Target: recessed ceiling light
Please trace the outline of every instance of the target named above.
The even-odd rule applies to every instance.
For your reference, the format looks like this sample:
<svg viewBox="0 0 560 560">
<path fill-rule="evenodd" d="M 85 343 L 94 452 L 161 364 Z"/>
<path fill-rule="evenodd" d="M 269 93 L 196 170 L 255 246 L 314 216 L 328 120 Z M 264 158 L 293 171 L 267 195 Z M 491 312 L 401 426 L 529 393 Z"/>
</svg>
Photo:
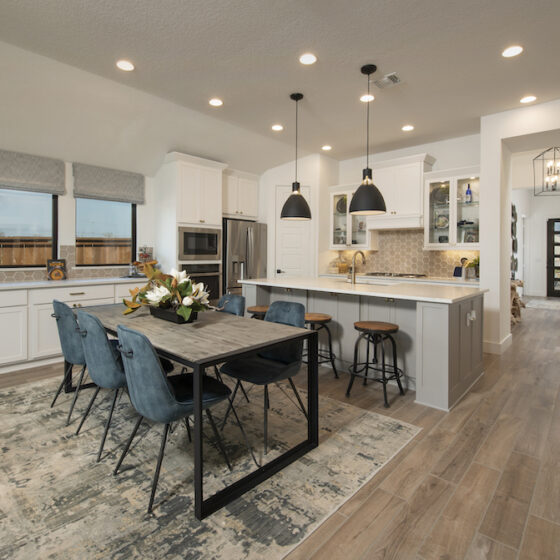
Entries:
<svg viewBox="0 0 560 560">
<path fill-rule="evenodd" d="M 406 132 L 414 130 L 414 126 L 409 124 L 408 125 L 404 125 L 401 130 Z"/>
<path fill-rule="evenodd" d="M 134 64 L 128 60 L 124 59 L 123 59 L 116 61 L 116 66 L 121 70 L 129 72 L 129 71 L 133 71 L 135 68 Z"/>
<path fill-rule="evenodd" d="M 525 104 L 530 103 L 536 100 L 537 99 L 536 96 L 532 95 L 528 95 L 520 99 L 520 102 Z"/>
<path fill-rule="evenodd" d="M 214 107 L 219 107 L 223 105 L 223 101 L 221 99 L 217 98 L 212 98 L 209 100 L 209 104 Z"/>
<path fill-rule="evenodd" d="M 370 102 L 374 100 L 375 99 L 373 95 L 371 94 L 365 94 L 360 97 L 360 101 L 365 102 Z"/>
<path fill-rule="evenodd" d="M 275 124 L 271 127 L 273 131 L 282 131 L 284 129 L 283 125 L 279 124 Z"/>
<path fill-rule="evenodd" d="M 508 58 L 514 57 L 522 53 L 523 51 L 523 47 L 518 45 L 514 45 L 507 48 L 502 52 L 502 56 Z"/>
<path fill-rule="evenodd" d="M 309 65 L 313 64 L 317 61 L 317 57 L 314 54 L 310 53 L 306 53 L 302 55 L 301 55 L 299 59 L 300 63 L 304 64 L 305 65 Z"/>
<path fill-rule="evenodd" d="M 323 145 L 322 148 L 323 151 L 328 151 L 332 150 L 332 146 L 328 145 Z"/>
</svg>

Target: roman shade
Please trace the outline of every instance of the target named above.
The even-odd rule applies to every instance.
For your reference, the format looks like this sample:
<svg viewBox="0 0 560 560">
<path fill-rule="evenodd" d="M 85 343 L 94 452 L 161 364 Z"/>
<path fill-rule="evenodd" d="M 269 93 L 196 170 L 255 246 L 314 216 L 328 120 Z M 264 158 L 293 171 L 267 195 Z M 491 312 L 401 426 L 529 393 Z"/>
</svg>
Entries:
<svg viewBox="0 0 560 560">
<path fill-rule="evenodd" d="M 44 157 L 9 151 L 0 150 L 0 188 L 18 190 L 38 192 L 62 196 L 65 192 L 65 165 L 63 161 Z"/>
<path fill-rule="evenodd" d="M 77 163 L 73 163 L 74 185 L 74 197 L 81 198 L 99 199 L 140 204 L 145 203 L 145 177 L 140 174 Z"/>
</svg>

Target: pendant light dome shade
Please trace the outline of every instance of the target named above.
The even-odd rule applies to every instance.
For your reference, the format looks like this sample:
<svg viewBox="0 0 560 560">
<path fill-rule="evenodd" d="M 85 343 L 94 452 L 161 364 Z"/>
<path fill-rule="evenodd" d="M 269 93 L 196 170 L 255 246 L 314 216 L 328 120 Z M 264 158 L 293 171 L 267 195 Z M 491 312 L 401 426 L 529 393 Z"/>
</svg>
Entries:
<svg viewBox="0 0 560 560">
<path fill-rule="evenodd" d="M 285 202 L 281 211 L 281 219 L 286 220 L 311 220 L 311 212 L 307 202 L 301 193 L 300 183 L 297 180 L 298 131 L 298 102 L 303 98 L 303 94 L 299 93 L 291 93 L 290 98 L 296 102 L 295 151 L 295 180 L 292 184 L 292 193 Z"/>
<path fill-rule="evenodd" d="M 386 213 L 386 207 L 384 199 L 380 191 L 374 184 L 372 178 L 372 171 L 369 167 L 369 112 L 370 102 L 367 102 L 366 141 L 366 167 L 363 171 L 363 181 L 354 194 L 351 201 L 349 209 L 350 214 L 357 215 L 377 215 Z M 368 83 L 368 97 L 370 97 L 370 75 L 376 71 L 377 67 L 373 64 L 363 65 L 361 69 L 362 74 L 367 75 Z"/>
</svg>

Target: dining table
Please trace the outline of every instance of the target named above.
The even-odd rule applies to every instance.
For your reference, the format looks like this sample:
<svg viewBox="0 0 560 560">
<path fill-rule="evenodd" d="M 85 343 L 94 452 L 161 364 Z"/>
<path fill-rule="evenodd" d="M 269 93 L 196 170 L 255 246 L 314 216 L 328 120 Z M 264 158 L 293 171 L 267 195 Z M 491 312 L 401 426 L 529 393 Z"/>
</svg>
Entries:
<svg viewBox="0 0 560 560">
<path fill-rule="evenodd" d="M 201 520 L 230 503 L 303 456 L 319 444 L 318 396 L 318 336 L 316 331 L 273 322 L 237 316 L 214 310 L 199 313 L 197 320 L 191 323 L 179 324 L 152 316 L 147 308 L 142 308 L 131 314 L 123 315 L 124 306 L 120 304 L 110 304 L 83 308 L 89 313 L 97 317 L 110 335 L 117 336 L 117 326 L 123 325 L 142 333 L 149 339 L 159 355 L 193 370 L 194 425 L 193 433 L 194 457 L 194 512 L 196 517 Z M 208 369 L 230 360 L 247 357 L 299 340 L 307 340 L 307 438 L 299 443 L 208 497 L 204 496 L 203 472 L 204 466 L 202 419 L 202 379 Z"/>
</svg>

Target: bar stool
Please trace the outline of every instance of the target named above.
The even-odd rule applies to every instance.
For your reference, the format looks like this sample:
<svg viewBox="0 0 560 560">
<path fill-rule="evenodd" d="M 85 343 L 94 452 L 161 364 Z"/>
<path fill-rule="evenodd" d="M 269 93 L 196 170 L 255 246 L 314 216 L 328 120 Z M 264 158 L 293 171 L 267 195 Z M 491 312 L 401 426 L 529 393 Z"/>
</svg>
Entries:
<svg viewBox="0 0 560 560">
<path fill-rule="evenodd" d="M 318 351 L 318 365 L 325 363 L 330 363 L 334 372 L 335 378 L 339 378 L 335 363 L 336 356 L 333 352 L 332 347 L 332 338 L 330 330 L 327 325 L 332 319 L 331 315 L 320 313 L 305 313 L 305 325 L 308 325 L 311 330 L 319 331 L 323 329 L 326 330 L 328 342 L 328 351 L 320 349 Z M 307 364 L 307 353 L 302 361 Z"/>
<path fill-rule="evenodd" d="M 247 312 L 251 314 L 251 318 L 255 318 L 258 319 L 263 320 L 269 308 L 268 306 L 261 305 L 255 305 L 257 306 L 253 306 L 247 307 Z"/>
<path fill-rule="evenodd" d="M 353 364 L 349 369 L 351 377 L 345 396 L 350 396 L 350 391 L 352 387 L 355 377 L 363 377 L 366 385 L 369 370 L 381 373 L 381 377 L 372 377 L 368 379 L 383 383 L 384 405 L 386 408 L 390 407 L 387 396 L 387 383 L 392 380 L 396 380 L 401 395 L 405 395 L 400 379 L 404 372 L 397 365 L 397 353 L 396 344 L 392 334 L 398 332 L 399 326 L 395 324 L 385 322 L 369 321 L 360 321 L 354 323 L 354 328 L 360 333 L 356 342 L 354 352 L 354 360 Z M 362 339 L 365 339 L 367 345 L 365 362 L 358 362 L 359 347 Z M 392 364 L 386 364 L 385 359 L 385 341 L 390 340 L 392 347 Z M 370 344 L 373 344 L 374 354 L 373 360 L 370 362 Z M 381 365 L 379 365 L 377 357 L 378 346 L 380 347 L 381 353 Z"/>
</svg>

